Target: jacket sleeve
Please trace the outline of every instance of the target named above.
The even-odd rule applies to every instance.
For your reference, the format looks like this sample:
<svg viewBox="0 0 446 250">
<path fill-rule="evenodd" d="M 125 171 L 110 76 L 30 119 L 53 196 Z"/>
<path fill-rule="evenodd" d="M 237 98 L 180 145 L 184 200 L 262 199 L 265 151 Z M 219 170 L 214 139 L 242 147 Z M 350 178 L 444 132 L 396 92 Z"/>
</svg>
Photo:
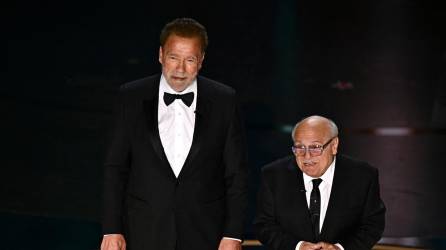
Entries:
<svg viewBox="0 0 446 250">
<path fill-rule="evenodd" d="M 243 235 L 247 204 L 248 182 L 248 170 L 246 150 L 246 143 L 245 132 L 241 116 L 239 107 L 234 94 L 232 97 L 230 108 L 229 125 L 226 136 L 223 154 L 223 158 L 225 169 L 224 177 L 225 183 L 225 195 L 226 199 L 225 212 L 225 222 L 223 236 L 232 238 L 243 239 Z"/>
<path fill-rule="evenodd" d="M 104 234 L 123 233 L 123 227 L 122 223 L 123 219 L 123 214 L 124 196 L 127 184 L 129 170 L 130 166 L 129 157 L 130 148 L 128 128 L 128 121 L 126 111 L 126 106 L 123 95 L 124 87 L 121 87 L 118 100 L 116 103 L 114 114 L 113 127 L 110 134 L 109 145 L 106 154 L 104 167 L 103 204 L 103 227 L 102 229 Z"/>
<path fill-rule="evenodd" d="M 293 235 L 283 230 L 281 226 L 277 222 L 275 217 L 275 213 L 274 196 L 268 182 L 264 171 L 262 171 L 262 175 L 260 188 L 258 192 L 257 199 L 257 211 L 256 216 L 254 221 L 254 225 L 256 232 L 257 237 L 261 243 L 270 249 L 279 250 L 295 250 L 297 245 L 300 240 Z"/>
<path fill-rule="evenodd" d="M 366 200 L 360 223 L 356 229 L 351 235 L 347 235 L 345 239 L 340 241 L 340 243 L 346 250 L 353 249 L 361 250 L 372 249 L 373 245 L 381 238 L 385 225 L 385 207 L 380 197 L 380 193 L 378 175 L 377 169 L 374 169 L 373 176 L 368 187 Z"/>
</svg>

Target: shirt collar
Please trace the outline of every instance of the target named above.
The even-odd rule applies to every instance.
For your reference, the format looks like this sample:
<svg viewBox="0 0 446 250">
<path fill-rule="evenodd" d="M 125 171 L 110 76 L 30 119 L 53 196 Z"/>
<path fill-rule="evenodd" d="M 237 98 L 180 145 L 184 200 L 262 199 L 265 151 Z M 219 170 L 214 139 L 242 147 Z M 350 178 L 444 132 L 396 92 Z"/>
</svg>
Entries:
<svg viewBox="0 0 446 250">
<path fill-rule="evenodd" d="M 330 184 L 331 185 L 333 181 L 335 165 L 336 161 L 336 157 L 334 157 L 332 162 L 323 175 L 320 177 L 319 178 L 323 180 L 321 184 L 322 185 Z M 314 178 L 304 173 L 303 174 L 304 182 L 306 186 L 310 184 Z"/>
</svg>

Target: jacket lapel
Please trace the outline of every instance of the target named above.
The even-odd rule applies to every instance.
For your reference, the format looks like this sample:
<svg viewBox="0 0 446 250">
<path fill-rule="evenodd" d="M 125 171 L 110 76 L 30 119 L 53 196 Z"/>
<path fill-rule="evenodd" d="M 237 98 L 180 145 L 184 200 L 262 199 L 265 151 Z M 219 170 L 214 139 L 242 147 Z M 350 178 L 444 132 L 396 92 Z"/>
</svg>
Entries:
<svg viewBox="0 0 446 250">
<path fill-rule="evenodd" d="M 334 225 L 334 220 L 342 207 L 342 203 L 343 201 L 342 196 L 348 194 L 348 187 L 346 187 L 345 181 L 348 177 L 343 170 L 342 166 L 343 162 L 342 157 L 338 156 L 336 160 L 336 164 L 330 196 L 325 218 L 324 221 L 321 232 L 321 237 L 326 238 L 331 235 L 330 234 Z"/>
<path fill-rule="evenodd" d="M 143 101 L 143 106 L 146 119 L 148 135 L 149 135 L 149 140 L 156 154 L 163 163 L 165 163 L 162 169 L 165 170 L 166 174 L 171 177 L 176 178 L 174 173 L 171 168 L 164 151 L 159 134 L 158 123 L 158 103 L 159 81 L 153 83 L 155 86 L 152 92 L 152 96 Z"/>
<path fill-rule="evenodd" d="M 301 232 L 306 234 L 306 238 L 313 238 L 312 231 L 312 224 L 306 198 L 306 192 L 311 192 L 311 190 L 305 190 L 305 184 L 304 186 L 303 176 L 302 172 L 297 165 L 293 157 L 293 161 L 288 165 L 289 172 L 294 173 L 289 175 L 296 179 L 291 181 L 296 184 L 297 196 L 295 200 L 295 206 L 296 214 L 304 213 L 306 216 L 299 216 L 299 220 L 303 219 L 303 221 L 299 221 L 300 226 L 299 227 L 303 229 Z"/>
<path fill-rule="evenodd" d="M 209 114 L 212 108 L 212 102 L 210 98 L 210 94 L 207 92 L 206 85 L 197 77 L 197 101 L 195 115 L 195 124 L 193 138 L 191 147 L 189 153 L 183 166 L 178 177 L 179 179 L 184 177 L 187 173 L 192 172 L 196 165 L 197 164 L 191 164 L 200 151 L 202 146 L 202 142 L 209 120 Z"/>
</svg>

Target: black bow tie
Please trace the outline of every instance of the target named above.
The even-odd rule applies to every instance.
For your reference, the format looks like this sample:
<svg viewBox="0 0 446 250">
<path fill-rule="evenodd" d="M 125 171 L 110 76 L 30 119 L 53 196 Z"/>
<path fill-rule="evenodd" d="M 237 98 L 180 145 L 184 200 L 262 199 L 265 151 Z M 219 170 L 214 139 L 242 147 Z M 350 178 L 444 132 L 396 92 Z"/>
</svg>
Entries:
<svg viewBox="0 0 446 250">
<path fill-rule="evenodd" d="M 172 94 L 165 92 L 163 98 L 166 105 L 168 106 L 176 99 L 181 99 L 185 105 L 186 105 L 188 106 L 189 108 L 192 103 L 194 98 L 194 94 L 195 93 L 191 92 L 184 94 Z"/>
</svg>

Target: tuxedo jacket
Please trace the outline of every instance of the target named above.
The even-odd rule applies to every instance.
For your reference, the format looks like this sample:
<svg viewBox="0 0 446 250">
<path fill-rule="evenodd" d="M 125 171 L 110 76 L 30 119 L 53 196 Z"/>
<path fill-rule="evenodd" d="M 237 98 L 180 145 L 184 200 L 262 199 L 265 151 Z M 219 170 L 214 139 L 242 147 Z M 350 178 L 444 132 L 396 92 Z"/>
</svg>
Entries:
<svg viewBox="0 0 446 250">
<path fill-rule="evenodd" d="M 322 241 L 334 244 L 339 243 L 347 250 L 354 250 L 371 249 L 380 238 L 384 229 L 385 217 L 385 207 L 380 197 L 378 177 L 378 171 L 366 163 L 355 160 L 341 155 L 337 155 L 335 169 L 330 197 L 325 218 L 319 238 L 315 238 L 312 229 L 312 224 L 306 198 L 303 175 L 297 164 L 294 155 L 280 159 L 262 168 L 262 176 L 261 185 L 258 195 L 257 215 L 254 222 L 258 238 L 268 249 L 281 250 L 294 250 L 299 241 L 316 242 Z"/>
<path fill-rule="evenodd" d="M 164 152 L 158 129 L 158 99 L 160 75 L 155 75 L 123 85 L 120 90 L 120 99 L 117 103 L 114 127 L 105 163 L 104 188 L 104 209 L 103 230 L 104 234 L 118 233 L 124 234 L 129 250 L 216 249 L 222 237 L 242 238 L 243 228 L 247 203 L 247 169 L 244 131 L 234 90 L 218 82 L 202 77 L 197 77 L 197 99 L 195 125 L 192 145 L 178 178 L 174 174 Z"/>
</svg>

